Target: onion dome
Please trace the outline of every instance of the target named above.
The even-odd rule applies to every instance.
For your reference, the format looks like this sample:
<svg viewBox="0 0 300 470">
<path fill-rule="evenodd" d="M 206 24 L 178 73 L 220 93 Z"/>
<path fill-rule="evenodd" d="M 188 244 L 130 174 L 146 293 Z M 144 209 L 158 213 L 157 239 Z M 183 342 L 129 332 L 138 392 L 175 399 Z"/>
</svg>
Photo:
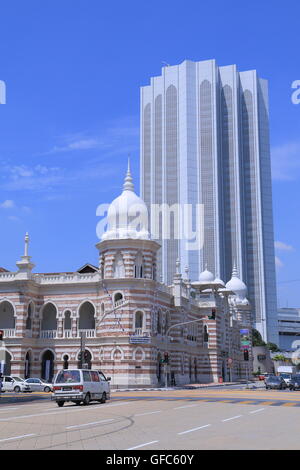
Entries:
<svg viewBox="0 0 300 470">
<path fill-rule="evenodd" d="M 147 240 L 150 238 L 148 228 L 148 210 L 145 203 L 134 191 L 133 179 L 131 175 L 129 161 L 128 162 L 128 167 L 124 182 L 122 194 L 114 200 L 109 207 L 107 215 L 107 231 L 102 235 L 102 240 L 122 239 L 126 239 L 130 238 L 135 239 L 142 239 Z"/>
<path fill-rule="evenodd" d="M 246 296 L 247 292 L 247 288 L 245 284 L 238 276 L 238 272 L 236 266 L 234 265 L 231 280 L 226 283 L 226 287 L 229 291 L 230 290 L 236 294 L 239 299 L 244 299 Z"/>
<path fill-rule="evenodd" d="M 200 273 L 199 278 L 199 282 L 203 283 L 207 283 L 209 284 L 214 282 L 214 276 L 211 272 L 207 270 L 207 264 L 204 271 Z"/>
</svg>

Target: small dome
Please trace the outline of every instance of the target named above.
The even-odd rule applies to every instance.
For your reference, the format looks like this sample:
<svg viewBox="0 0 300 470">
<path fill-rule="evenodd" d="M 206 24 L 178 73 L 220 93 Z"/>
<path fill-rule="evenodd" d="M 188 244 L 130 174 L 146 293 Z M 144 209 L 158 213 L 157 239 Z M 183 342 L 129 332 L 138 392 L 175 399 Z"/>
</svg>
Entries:
<svg viewBox="0 0 300 470">
<path fill-rule="evenodd" d="M 223 280 L 222 280 L 217 276 L 214 280 L 214 284 L 220 285 L 224 287 L 225 287 L 225 284 Z"/>
<path fill-rule="evenodd" d="M 146 204 L 140 197 L 135 194 L 129 164 L 123 187 L 123 191 L 121 195 L 114 200 L 109 207 L 107 215 L 107 219 L 108 223 L 107 230 L 102 236 L 102 240 L 121 239 L 133 238 L 134 239 L 149 239 L 148 222 L 148 210 Z"/>
<path fill-rule="evenodd" d="M 232 291 L 237 295 L 239 299 L 244 299 L 246 296 L 247 292 L 247 288 L 245 284 L 238 276 L 238 272 L 235 266 L 234 266 L 231 279 L 226 284 L 226 288 Z"/>
<path fill-rule="evenodd" d="M 207 270 L 207 265 L 204 271 L 200 273 L 199 278 L 199 282 L 208 283 L 212 283 L 214 280 L 214 276 L 211 272 Z"/>
</svg>

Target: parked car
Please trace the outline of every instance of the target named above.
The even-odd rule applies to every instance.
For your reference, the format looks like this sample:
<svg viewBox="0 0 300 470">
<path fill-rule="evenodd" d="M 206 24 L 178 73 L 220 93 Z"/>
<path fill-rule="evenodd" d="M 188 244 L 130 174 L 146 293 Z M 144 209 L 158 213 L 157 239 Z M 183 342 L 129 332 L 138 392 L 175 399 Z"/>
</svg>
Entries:
<svg viewBox="0 0 300 470">
<path fill-rule="evenodd" d="M 3 376 L 2 381 L 2 387 L 1 391 L 4 392 L 11 392 L 13 391 L 17 393 L 22 392 L 30 392 L 30 388 L 28 384 L 27 385 L 25 381 L 18 377 L 7 376 Z"/>
<path fill-rule="evenodd" d="M 287 385 L 289 385 L 292 375 L 291 373 L 282 372 L 278 375 L 281 376 L 283 378 Z"/>
<path fill-rule="evenodd" d="M 50 392 L 52 391 L 52 384 L 44 381 L 40 379 L 36 378 L 29 378 L 24 381 L 29 385 L 31 391 Z"/>
<path fill-rule="evenodd" d="M 265 382 L 266 386 L 266 389 L 286 389 L 287 387 L 287 385 L 283 378 L 281 376 L 277 376 L 273 375 L 267 378 Z"/>
<path fill-rule="evenodd" d="M 53 386 L 53 391 L 54 393 L 52 399 L 56 401 L 57 405 L 60 407 L 64 405 L 64 403 L 70 401 L 78 405 L 82 403 L 85 405 L 89 405 L 90 401 L 94 400 L 103 403 L 108 399 L 110 399 L 110 377 L 106 378 L 101 371 L 80 369 L 66 369 L 58 372 L 55 378 Z"/>
<path fill-rule="evenodd" d="M 290 380 L 289 385 L 289 389 L 292 390 L 299 390 L 300 388 L 300 374 L 296 375 L 293 375 Z"/>
</svg>

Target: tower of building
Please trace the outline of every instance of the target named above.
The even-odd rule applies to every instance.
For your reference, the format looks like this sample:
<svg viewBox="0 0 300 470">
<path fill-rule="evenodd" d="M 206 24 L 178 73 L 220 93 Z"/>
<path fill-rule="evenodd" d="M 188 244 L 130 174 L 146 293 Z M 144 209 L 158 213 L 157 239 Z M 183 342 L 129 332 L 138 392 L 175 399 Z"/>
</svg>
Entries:
<svg viewBox="0 0 300 470">
<path fill-rule="evenodd" d="M 206 265 L 210 271 L 217 273 L 225 280 L 230 280 L 234 259 L 241 278 L 248 286 L 248 294 L 253 310 L 253 324 L 267 341 L 278 342 L 272 199 L 269 141 L 268 88 L 266 80 L 260 78 L 255 70 L 239 72 L 236 65 L 219 67 L 214 59 L 200 62 L 186 61 L 179 65 L 163 67 L 161 76 L 151 78 L 150 85 L 141 88 L 141 194 L 152 216 L 151 205 L 191 204 L 194 208 L 198 203 L 204 205 L 204 243 L 202 249 L 187 250 L 185 238 L 172 238 L 173 228 L 169 239 L 163 239 L 161 230 L 156 237 L 163 247 L 158 257 L 158 269 L 164 282 L 171 283 L 177 257 L 183 266 L 189 265 L 191 279 L 196 281 Z"/>
</svg>

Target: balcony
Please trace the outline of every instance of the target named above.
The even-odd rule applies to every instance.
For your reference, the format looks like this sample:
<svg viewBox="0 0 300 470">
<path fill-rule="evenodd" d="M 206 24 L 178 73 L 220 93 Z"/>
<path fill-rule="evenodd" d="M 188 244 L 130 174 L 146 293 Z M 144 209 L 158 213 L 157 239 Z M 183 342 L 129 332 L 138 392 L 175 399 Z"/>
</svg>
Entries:
<svg viewBox="0 0 300 470">
<path fill-rule="evenodd" d="M 15 338 L 16 336 L 16 330 L 14 329 L 3 329 L 3 338 Z"/>
<path fill-rule="evenodd" d="M 78 337 L 82 336 L 81 335 L 81 333 L 84 333 L 86 338 L 95 338 L 96 336 L 96 330 L 94 329 L 82 329 L 78 330 Z"/>
<path fill-rule="evenodd" d="M 67 329 L 63 331 L 63 337 L 66 338 L 71 338 L 72 336 L 72 331 L 71 329 Z"/>
<path fill-rule="evenodd" d="M 41 330 L 40 334 L 40 338 L 45 339 L 53 339 L 57 338 L 57 330 Z"/>
<path fill-rule="evenodd" d="M 134 332 L 134 336 L 149 336 L 149 332 L 146 331 L 142 328 L 135 328 Z"/>
</svg>

